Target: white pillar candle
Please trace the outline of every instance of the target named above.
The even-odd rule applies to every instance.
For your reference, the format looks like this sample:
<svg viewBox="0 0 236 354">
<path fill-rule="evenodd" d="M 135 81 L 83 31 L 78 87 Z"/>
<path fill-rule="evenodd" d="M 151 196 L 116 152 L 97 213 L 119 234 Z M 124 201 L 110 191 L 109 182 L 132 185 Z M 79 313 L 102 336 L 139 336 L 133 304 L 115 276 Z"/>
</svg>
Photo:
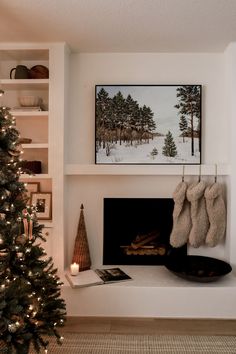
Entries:
<svg viewBox="0 0 236 354">
<path fill-rule="evenodd" d="M 70 269 L 71 275 L 78 275 L 79 271 L 79 264 L 75 263 L 74 263 L 70 265 Z"/>
</svg>

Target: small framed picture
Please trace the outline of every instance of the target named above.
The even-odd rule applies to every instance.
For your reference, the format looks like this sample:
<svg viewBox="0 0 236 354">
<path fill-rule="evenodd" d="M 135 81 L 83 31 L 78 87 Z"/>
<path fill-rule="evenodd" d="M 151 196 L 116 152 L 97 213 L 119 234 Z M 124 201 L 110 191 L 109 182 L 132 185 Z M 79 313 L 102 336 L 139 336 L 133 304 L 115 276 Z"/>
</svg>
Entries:
<svg viewBox="0 0 236 354">
<path fill-rule="evenodd" d="M 36 208 L 37 219 L 51 219 L 52 215 L 52 193 L 50 192 L 43 192 L 39 193 L 31 193 L 31 205 L 35 206 Z"/>
<path fill-rule="evenodd" d="M 40 182 L 27 182 L 25 187 L 26 189 L 26 198 L 28 199 L 27 203 L 28 205 L 30 204 L 31 194 L 32 193 L 38 193 L 40 190 Z"/>
</svg>

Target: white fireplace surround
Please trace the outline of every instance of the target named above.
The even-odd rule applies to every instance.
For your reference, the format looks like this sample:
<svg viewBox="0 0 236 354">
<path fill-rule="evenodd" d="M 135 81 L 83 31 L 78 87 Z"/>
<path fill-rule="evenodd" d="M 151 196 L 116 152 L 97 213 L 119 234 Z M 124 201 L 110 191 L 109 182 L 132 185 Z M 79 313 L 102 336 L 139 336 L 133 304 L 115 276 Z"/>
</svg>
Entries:
<svg viewBox="0 0 236 354">
<path fill-rule="evenodd" d="M 70 264 L 79 217 L 80 203 L 84 204 L 84 213 L 93 268 L 102 266 L 103 210 L 103 197 L 145 197 L 170 198 L 181 177 L 183 166 L 94 166 L 95 143 L 94 138 L 95 110 L 94 93 L 96 84 L 203 84 L 202 111 L 202 177 L 210 183 L 214 181 L 215 165 L 218 164 L 218 181 L 224 185 L 227 198 L 227 233 L 225 242 L 214 248 L 201 247 L 197 249 L 188 248 L 188 253 L 211 256 L 229 261 L 234 268 L 236 264 L 236 161 L 235 157 L 236 143 L 235 135 L 236 129 L 236 43 L 231 43 L 224 53 L 91 53 L 71 54 L 70 61 L 68 115 L 65 125 L 66 142 L 65 173 L 65 248 L 65 261 L 61 268 L 61 274 Z M 236 319 L 236 279 L 234 271 L 217 283 L 192 283 L 178 278 L 162 266 L 121 266 L 134 280 L 115 284 L 94 286 L 81 289 L 71 289 L 66 280 L 62 291 L 67 303 L 68 315 L 79 316 L 155 317 L 208 318 L 227 318 Z M 195 181 L 198 177 L 198 168 L 194 166 L 185 166 L 186 181 Z"/>
</svg>

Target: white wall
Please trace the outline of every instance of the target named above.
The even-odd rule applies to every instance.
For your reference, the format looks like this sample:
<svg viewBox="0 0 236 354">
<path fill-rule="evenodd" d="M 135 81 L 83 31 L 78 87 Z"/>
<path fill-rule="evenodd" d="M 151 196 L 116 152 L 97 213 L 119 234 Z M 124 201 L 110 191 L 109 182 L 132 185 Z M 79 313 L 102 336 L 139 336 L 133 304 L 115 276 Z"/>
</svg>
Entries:
<svg viewBox="0 0 236 354">
<path fill-rule="evenodd" d="M 71 74 L 70 78 L 71 86 L 70 121 L 68 121 L 68 131 L 70 135 L 67 158 L 68 163 L 94 163 L 95 87 L 96 84 L 203 84 L 203 92 L 202 132 L 203 140 L 202 146 L 203 150 L 203 163 L 228 162 L 228 127 L 227 120 L 224 109 L 224 54 L 218 54 L 122 54 L 106 53 L 108 54 L 73 54 L 71 57 Z"/>
<path fill-rule="evenodd" d="M 229 149 L 229 128 L 228 119 L 225 114 L 225 104 L 224 89 L 225 77 L 224 54 L 160 54 L 138 53 L 134 54 L 101 53 L 97 54 L 71 54 L 70 91 L 70 114 L 66 123 L 67 129 L 66 163 L 94 164 L 95 147 L 95 84 L 203 84 L 202 115 L 202 163 L 228 163 Z M 80 204 L 84 202 L 85 210 L 85 218 L 93 265 L 101 265 L 102 253 L 102 202 L 104 197 L 140 197 L 170 197 L 180 178 L 172 176 L 134 176 L 120 177 L 72 176 L 67 178 L 67 226 L 66 235 L 68 235 L 68 264 L 70 262 L 78 221 Z M 209 250 L 202 248 L 196 253 L 214 255 L 224 259 L 224 247 L 219 247 Z M 180 165 L 180 176 L 183 170 Z"/>
</svg>

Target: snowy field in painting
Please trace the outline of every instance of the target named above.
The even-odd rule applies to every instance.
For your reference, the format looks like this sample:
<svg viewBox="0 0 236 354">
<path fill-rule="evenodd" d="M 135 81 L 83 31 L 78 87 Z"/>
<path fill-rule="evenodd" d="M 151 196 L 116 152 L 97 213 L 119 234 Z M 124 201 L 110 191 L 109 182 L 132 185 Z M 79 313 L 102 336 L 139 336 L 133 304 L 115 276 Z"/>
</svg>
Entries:
<svg viewBox="0 0 236 354">
<path fill-rule="evenodd" d="M 134 146 L 130 146 L 123 143 L 120 145 L 114 143 L 110 153 L 110 156 L 106 156 L 106 152 L 105 149 L 99 149 L 96 155 L 96 162 L 102 164 L 182 164 L 186 163 L 191 164 L 195 164 L 200 163 L 200 155 L 198 149 L 198 139 L 195 139 L 194 144 L 195 152 L 195 156 L 191 156 L 191 138 L 185 138 L 185 142 L 183 142 L 183 138 L 179 137 L 175 137 L 174 139 L 177 150 L 177 155 L 174 157 L 167 157 L 162 154 L 162 150 L 164 145 L 165 135 L 160 137 L 156 137 L 152 140 L 149 140 L 149 143 L 145 143 L 138 145 L 134 143 Z M 150 154 L 155 147 L 158 150 L 158 154 L 154 157 Z"/>
</svg>

